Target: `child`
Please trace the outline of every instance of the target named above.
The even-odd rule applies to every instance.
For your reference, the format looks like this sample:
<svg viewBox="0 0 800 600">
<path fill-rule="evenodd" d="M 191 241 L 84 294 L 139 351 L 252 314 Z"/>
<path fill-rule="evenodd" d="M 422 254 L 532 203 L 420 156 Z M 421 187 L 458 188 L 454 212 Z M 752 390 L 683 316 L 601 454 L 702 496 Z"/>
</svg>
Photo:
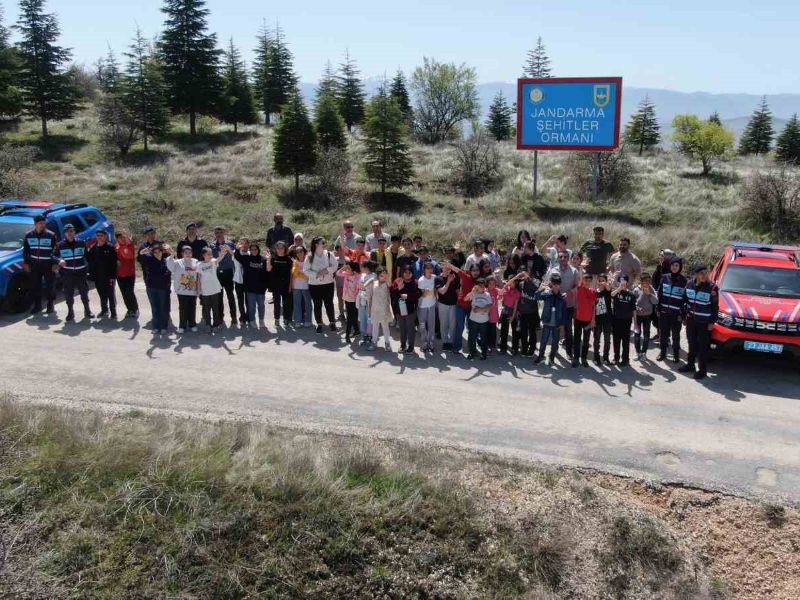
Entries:
<svg viewBox="0 0 800 600">
<path fill-rule="evenodd" d="M 372 324 L 372 329 L 373 343 L 377 346 L 381 331 L 383 332 L 385 343 L 385 352 L 392 352 L 390 341 L 391 337 L 389 323 L 392 319 L 392 310 L 391 297 L 389 283 L 389 275 L 386 269 L 382 267 L 378 267 L 376 271 L 377 278 L 371 282 L 367 288 L 369 313 Z"/>
<path fill-rule="evenodd" d="M 283 315 L 285 327 L 291 321 L 292 315 L 291 278 L 292 262 L 287 253 L 287 247 L 284 241 L 278 241 L 274 247 L 274 253 L 267 255 L 267 269 L 269 273 L 269 286 L 273 299 L 275 325 L 279 327 L 281 315 Z"/>
<path fill-rule="evenodd" d="M 471 309 L 468 320 L 468 346 L 469 350 L 468 359 L 474 359 L 476 355 L 477 343 L 479 340 L 481 351 L 481 360 L 486 360 L 488 347 L 489 312 L 492 304 L 492 299 L 490 295 L 486 290 L 486 282 L 484 278 L 480 277 L 475 280 L 472 290 L 466 295 L 465 300 L 471 301 Z"/>
<path fill-rule="evenodd" d="M 649 273 L 642 273 L 641 278 L 641 285 L 634 288 L 634 295 L 636 299 L 635 322 L 635 334 L 634 339 L 637 356 L 640 361 L 645 360 L 650 338 L 650 327 L 656 307 L 658 303 L 658 297 L 651 284 L 652 279 Z"/>
<path fill-rule="evenodd" d="M 243 281 L 243 267 L 239 261 L 234 260 L 234 272 L 233 276 L 234 286 L 239 312 L 239 325 L 243 327 L 249 322 L 246 303 L 246 294 Z M 244 249 L 243 254 L 249 254 L 249 240 L 246 238 L 240 238 L 239 241 Z M 236 324 L 232 321 L 232 326 Z"/>
<path fill-rule="evenodd" d="M 179 323 L 177 333 L 182 334 L 188 329 L 197 332 L 196 310 L 198 291 L 198 261 L 192 257 L 192 248 L 185 245 L 182 249 L 182 258 L 174 259 L 171 255 L 167 257 L 166 263 L 173 276 L 173 288 L 178 296 L 179 306 Z"/>
<path fill-rule="evenodd" d="M 595 363 L 600 367 L 604 361 L 607 366 L 611 364 L 609 355 L 610 351 L 613 319 L 611 290 L 607 275 L 601 274 L 597 276 L 597 284 L 596 293 L 597 299 L 595 307 L 595 324 L 593 336 L 593 351 Z M 603 340 L 603 352 L 601 361 L 600 346 L 600 338 L 602 334 Z"/>
<path fill-rule="evenodd" d="M 574 336 L 572 366 L 577 367 L 580 359 L 581 366 L 589 367 L 587 359 L 589 344 L 589 336 L 592 329 L 595 325 L 595 307 L 597 300 L 597 292 L 592 286 L 592 274 L 583 274 L 581 281 L 576 291 L 576 301 L 574 325 Z"/>
<path fill-rule="evenodd" d="M 260 245 L 253 243 L 249 244 L 249 254 L 243 254 L 244 243 L 240 239 L 239 246 L 235 251 L 234 258 L 243 265 L 243 279 L 246 296 L 247 308 L 250 326 L 255 327 L 257 313 L 260 328 L 265 328 L 265 295 L 267 290 L 269 274 L 267 270 L 267 260 L 260 254 Z"/>
<path fill-rule="evenodd" d="M 341 280 L 341 284 L 343 292 L 343 299 L 345 303 L 346 315 L 346 333 L 345 337 L 347 344 L 351 343 L 351 331 L 353 337 L 359 335 L 358 314 L 357 302 L 360 289 L 359 286 L 361 278 L 359 266 L 357 262 L 351 260 L 341 267 L 336 274 Z"/>
<path fill-rule="evenodd" d="M 139 314 L 138 303 L 134 291 L 136 271 L 135 265 L 136 261 L 136 248 L 132 239 L 126 230 L 119 230 L 116 235 L 117 242 L 115 247 L 117 254 L 118 265 L 117 268 L 117 282 L 127 310 L 126 314 L 126 318 L 138 318 Z"/>
<path fill-rule="evenodd" d="M 613 326 L 614 362 L 621 367 L 629 366 L 630 335 L 632 322 L 637 300 L 629 288 L 629 276 L 622 273 L 619 277 L 619 286 L 610 293 L 613 299 Z"/>
<path fill-rule="evenodd" d="M 500 352 L 505 353 L 508 349 L 508 332 L 510 327 L 512 332 L 512 345 L 511 347 L 512 355 L 517 355 L 519 347 L 518 306 L 521 295 L 519 284 L 522 278 L 522 274 L 516 274 L 508 281 L 500 293 L 502 303 L 501 314 L 500 337 Z"/>
<path fill-rule="evenodd" d="M 536 296 L 540 286 L 540 280 L 532 278 L 528 271 L 522 271 L 519 277 L 520 298 L 518 303 L 517 320 L 517 325 L 519 340 L 521 346 L 520 351 L 523 356 L 534 356 L 536 343 L 536 331 L 540 323 L 539 310 L 539 304 Z"/>
<path fill-rule="evenodd" d="M 366 249 L 366 242 L 362 237 L 356 240 L 356 247 L 347 251 L 348 260 L 357 263 L 358 266 L 364 261 L 369 259 L 369 255 Z"/>
<path fill-rule="evenodd" d="M 494 353 L 497 347 L 497 328 L 499 320 L 499 291 L 497 288 L 497 277 L 491 277 L 486 280 L 486 290 L 492 299 L 492 303 L 488 314 L 489 318 L 487 330 L 487 344 L 489 353 Z"/>
<path fill-rule="evenodd" d="M 219 259 L 213 258 L 213 249 L 209 246 L 203 248 L 202 253 L 203 260 L 198 263 L 200 301 L 202 309 L 202 318 L 212 336 L 221 323 L 221 301 L 222 287 L 217 275 L 218 265 L 222 258 L 228 254 L 229 248 L 223 245 L 220 249 Z"/>
<path fill-rule="evenodd" d="M 392 284 L 391 289 L 392 306 L 400 331 L 401 352 L 408 354 L 413 354 L 416 334 L 416 313 L 420 292 L 416 281 L 413 276 L 413 269 L 410 265 L 401 270 L 401 276 Z"/>
<path fill-rule="evenodd" d="M 312 301 L 309 289 L 308 276 L 305 270 L 305 260 L 307 252 L 303 245 L 294 247 L 294 252 L 293 265 L 291 275 L 291 285 L 293 300 L 293 315 L 295 327 L 312 327 Z"/>
<path fill-rule="evenodd" d="M 436 314 L 436 304 L 434 268 L 433 264 L 426 261 L 423 265 L 423 273 L 416 283 L 422 295 L 419 302 L 418 315 L 422 347 L 423 352 L 434 352 L 434 345 Z"/>
<path fill-rule="evenodd" d="M 375 271 L 378 265 L 370 259 L 361 263 L 361 275 L 359 280 L 357 304 L 358 304 L 358 314 L 359 330 L 362 336 L 360 344 L 366 347 L 367 351 L 372 349 L 372 336 L 371 325 L 369 317 L 368 294 L 368 288 L 376 278 Z"/>
<path fill-rule="evenodd" d="M 548 364 L 552 366 L 557 353 L 560 336 L 564 333 L 569 317 L 565 295 L 561 290 L 561 276 L 557 273 L 553 273 L 550 278 L 550 287 L 546 290 L 544 282 L 535 296 L 535 301 L 543 301 L 542 316 L 542 335 L 541 335 L 539 356 L 533 362 L 539 364 L 544 358 L 548 340 L 551 344 L 551 351 L 549 357 Z"/>
</svg>

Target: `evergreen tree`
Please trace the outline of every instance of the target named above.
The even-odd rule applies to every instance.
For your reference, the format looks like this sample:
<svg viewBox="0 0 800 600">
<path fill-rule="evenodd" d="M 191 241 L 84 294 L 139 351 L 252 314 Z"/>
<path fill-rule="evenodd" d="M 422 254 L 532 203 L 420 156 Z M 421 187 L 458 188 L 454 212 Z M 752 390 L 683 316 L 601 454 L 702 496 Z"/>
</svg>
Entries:
<svg viewBox="0 0 800 600">
<path fill-rule="evenodd" d="M 61 67 L 71 59 L 71 51 L 55 44 L 60 34 L 58 23 L 55 14 L 44 14 L 44 0 L 20 0 L 20 13 L 16 28 L 20 32 L 22 39 L 18 44 L 18 50 L 22 60 L 22 66 L 18 79 L 22 92 L 23 106 L 27 113 L 40 118 L 43 138 L 48 138 L 48 121 L 66 119 L 72 116 L 77 108 L 79 94 L 74 79 L 70 73 Z"/>
<path fill-rule="evenodd" d="M 204 0 L 164 0 L 164 6 L 161 10 L 166 15 L 165 26 L 159 44 L 169 95 L 169 100 L 172 111 L 177 114 L 188 114 L 190 122 L 190 135 L 196 135 L 196 122 L 198 114 L 213 114 L 218 103 L 221 84 L 218 71 L 220 53 L 216 46 L 216 35 L 207 31 L 207 21 L 209 13 Z"/>
<path fill-rule="evenodd" d="M 271 124 L 271 114 L 279 114 L 296 89 L 297 79 L 293 69 L 293 57 L 284 39 L 281 29 L 277 26 L 273 34 L 264 24 L 259 34 L 254 65 L 254 83 L 259 105 L 265 116 L 265 124 Z"/>
<path fill-rule="evenodd" d="M 772 114 L 767 104 L 766 96 L 764 96 L 760 105 L 753 114 L 744 131 L 740 140 L 739 149 L 739 153 L 743 155 L 752 154 L 765 154 L 769 152 L 774 134 L 772 123 Z"/>
<path fill-rule="evenodd" d="M 339 111 L 345 122 L 348 132 L 352 132 L 352 127 L 359 124 L 364 120 L 365 112 L 365 94 L 362 83 L 359 77 L 359 73 L 354 61 L 349 57 L 349 52 L 345 54 L 345 62 L 340 65 L 339 74 L 337 78 L 337 87 Z"/>
<path fill-rule="evenodd" d="M 712 123 L 715 123 L 721 126 L 722 126 L 722 122 L 720 117 L 718 111 L 715 110 L 709 117 L 708 121 Z"/>
<path fill-rule="evenodd" d="M 504 141 L 510 138 L 512 123 L 512 114 L 503 94 L 500 90 L 495 96 L 493 101 L 490 106 L 486 126 L 489 132 L 496 141 Z"/>
<path fill-rule="evenodd" d="M 798 121 L 798 115 L 795 113 L 787 123 L 785 127 L 778 137 L 776 144 L 776 159 L 783 162 L 800 165 L 800 121 Z"/>
<path fill-rule="evenodd" d="M 338 88 L 338 82 L 334 71 L 331 62 L 327 61 L 326 66 L 317 88 L 315 97 L 317 101 L 323 96 L 328 95 L 337 98 L 339 97 Z"/>
<path fill-rule="evenodd" d="M 409 94 L 407 88 L 405 77 L 402 71 L 398 70 L 390 86 L 390 96 L 396 100 L 408 123 L 411 124 L 413 120 L 413 110 L 411 106 Z"/>
<path fill-rule="evenodd" d="M 245 65 L 231 38 L 228 50 L 225 54 L 224 81 L 220 114 L 223 121 L 234 125 L 234 132 L 238 131 L 238 123 L 253 124 L 257 122 L 257 116 Z"/>
<path fill-rule="evenodd" d="M 97 72 L 97 78 L 103 91 L 107 93 L 113 93 L 117 92 L 120 85 L 120 73 L 119 64 L 112 49 L 109 47 L 107 57 L 98 61 Z"/>
<path fill-rule="evenodd" d="M 326 150 L 332 147 L 343 149 L 347 146 L 344 121 L 339 112 L 335 97 L 329 92 L 318 95 L 315 105 L 315 124 L 317 137 L 320 147 Z"/>
<path fill-rule="evenodd" d="M 552 78 L 551 62 L 546 52 L 541 36 L 537 37 L 537 43 L 536 47 L 528 52 L 526 62 L 523 68 L 523 76 L 530 78 Z"/>
<path fill-rule="evenodd" d="M 413 175 L 413 167 L 408 144 L 406 119 L 396 99 L 390 96 L 382 86 L 377 94 L 371 99 L 367 107 L 363 129 L 366 149 L 364 163 L 367 179 L 372 182 L 380 183 L 381 194 L 385 194 L 387 188 L 399 188 L 409 184 Z"/>
<path fill-rule="evenodd" d="M 299 92 L 295 92 L 284 107 L 282 116 L 275 129 L 273 152 L 274 167 L 277 173 L 282 176 L 294 176 L 295 182 L 295 194 L 299 193 L 299 181 L 300 175 L 312 172 L 316 163 L 316 135 Z"/>
<path fill-rule="evenodd" d="M 640 157 L 645 149 L 649 149 L 657 146 L 660 141 L 660 127 L 658 123 L 655 111 L 655 107 L 647 95 L 646 95 L 639 105 L 637 112 L 633 114 L 630 121 L 627 126 L 625 134 L 625 138 L 628 143 L 638 146 L 638 151 Z"/>
<path fill-rule="evenodd" d="M 145 151 L 149 150 L 149 138 L 167 133 L 170 123 L 168 103 L 168 93 L 159 59 L 148 42 L 142 35 L 141 30 L 137 28 L 135 37 L 126 56 L 128 60 L 125 71 L 126 85 L 124 93 L 125 103 L 133 114 L 141 131 Z"/>
<path fill-rule="evenodd" d="M 10 33 L 3 23 L 3 10 L 0 5 L 0 117 L 16 117 L 22 111 L 22 95 L 17 84 L 20 66 L 20 59 L 15 48 L 10 45 Z"/>
</svg>

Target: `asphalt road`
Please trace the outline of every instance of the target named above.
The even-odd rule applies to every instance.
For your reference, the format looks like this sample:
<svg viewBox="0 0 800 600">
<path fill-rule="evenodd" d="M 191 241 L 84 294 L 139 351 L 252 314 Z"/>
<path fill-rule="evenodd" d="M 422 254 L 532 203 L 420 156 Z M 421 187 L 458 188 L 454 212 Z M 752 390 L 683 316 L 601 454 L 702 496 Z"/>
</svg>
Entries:
<svg viewBox="0 0 800 600">
<path fill-rule="evenodd" d="M 133 320 L 64 323 L 65 305 L 57 304 L 58 317 L 0 315 L 2 366 L 0 389 L 28 402 L 112 408 L 138 407 L 187 414 L 261 420 L 278 425 L 394 438 L 489 451 L 508 456 L 574 466 L 761 497 L 774 497 L 800 503 L 800 364 L 761 356 L 740 356 L 714 362 L 710 378 L 701 383 L 676 372 L 673 363 L 633 362 L 633 368 L 571 369 L 562 358 L 555 368 L 533 364 L 530 358 L 491 357 L 484 362 L 441 355 L 430 357 L 365 352 L 345 345 L 342 335 L 277 329 L 270 318 L 267 332 L 231 330 L 214 337 L 200 333 L 156 340 L 145 326 L 150 316 L 142 288 L 137 290 L 143 312 L 138 324 Z"/>
</svg>

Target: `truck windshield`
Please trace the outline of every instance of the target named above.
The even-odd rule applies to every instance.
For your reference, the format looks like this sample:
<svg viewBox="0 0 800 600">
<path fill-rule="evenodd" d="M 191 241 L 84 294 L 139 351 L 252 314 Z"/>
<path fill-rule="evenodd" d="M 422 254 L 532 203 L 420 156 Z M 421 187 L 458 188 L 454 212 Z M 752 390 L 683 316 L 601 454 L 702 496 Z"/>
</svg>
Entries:
<svg viewBox="0 0 800 600">
<path fill-rule="evenodd" d="M 16 250 L 22 247 L 25 234 L 32 228 L 31 224 L 11 222 L 0 222 L 0 251 Z"/>
<path fill-rule="evenodd" d="M 724 278 L 720 287 L 721 291 L 734 292 L 757 295 L 783 297 L 800 297 L 800 269 L 777 269 L 773 268 L 735 265 L 730 265 L 726 271 Z"/>
</svg>

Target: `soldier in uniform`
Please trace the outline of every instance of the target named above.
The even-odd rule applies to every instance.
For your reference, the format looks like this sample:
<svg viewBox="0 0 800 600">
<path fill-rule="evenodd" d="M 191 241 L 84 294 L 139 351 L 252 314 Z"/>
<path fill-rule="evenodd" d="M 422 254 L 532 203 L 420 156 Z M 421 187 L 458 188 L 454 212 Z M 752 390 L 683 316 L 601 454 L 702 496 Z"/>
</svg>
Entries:
<svg viewBox="0 0 800 600">
<path fill-rule="evenodd" d="M 689 349 L 687 363 L 679 369 L 680 372 L 693 373 L 695 379 L 699 380 L 707 377 L 707 363 L 710 344 L 710 335 L 718 316 L 718 288 L 709 278 L 707 265 L 701 264 L 694 268 L 694 278 L 687 284 L 684 294 L 684 312 L 686 320 L 686 331 Z M 697 360 L 697 369 L 694 365 Z"/>
<path fill-rule="evenodd" d="M 57 240 L 55 234 L 46 228 L 45 216 L 39 215 L 34 217 L 34 228 L 25 234 L 23 247 L 24 270 L 31 275 L 31 283 L 30 287 L 33 303 L 31 314 L 39 314 L 42 309 L 42 295 L 44 294 L 47 304 L 47 314 L 54 314 L 54 307 L 55 293 L 54 288 L 55 274 L 58 269 L 55 257 L 56 244 Z"/>
<path fill-rule="evenodd" d="M 89 319 L 93 318 L 90 308 L 87 277 L 88 265 L 86 258 L 86 247 L 85 242 L 76 238 L 74 225 L 67 223 L 64 227 L 64 235 L 65 239 L 57 244 L 57 254 L 65 299 L 68 310 L 66 321 L 72 323 L 75 319 L 73 308 L 75 291 L 80 295 L 84 309 L 84 318 Z"/>
</svg>

